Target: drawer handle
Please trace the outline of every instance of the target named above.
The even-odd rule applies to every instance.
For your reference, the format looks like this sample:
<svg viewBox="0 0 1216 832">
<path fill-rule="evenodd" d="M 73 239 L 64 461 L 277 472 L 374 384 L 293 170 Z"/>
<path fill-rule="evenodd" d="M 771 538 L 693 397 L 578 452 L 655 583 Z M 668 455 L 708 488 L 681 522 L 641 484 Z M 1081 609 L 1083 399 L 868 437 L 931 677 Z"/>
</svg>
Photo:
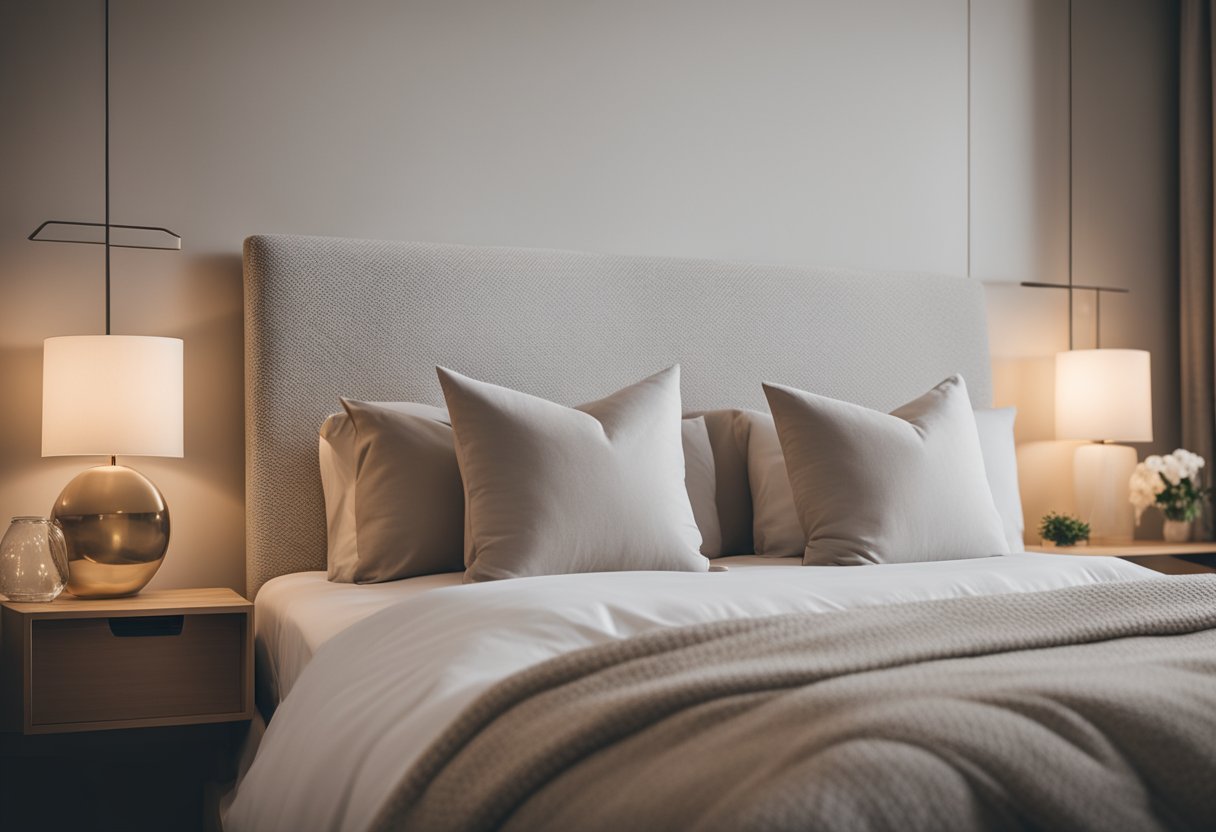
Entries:
<svg viewBox="0 0 1216 832">
<path fill-rule="evenodd" d="M 108 619 L 109 627 L 112 634 L 117 637 L 153 637 L 176 636 L 181 634 L 184 623 L 184 615 L 169 615 L 167 616 L 121 617 Z"/>
</svg>

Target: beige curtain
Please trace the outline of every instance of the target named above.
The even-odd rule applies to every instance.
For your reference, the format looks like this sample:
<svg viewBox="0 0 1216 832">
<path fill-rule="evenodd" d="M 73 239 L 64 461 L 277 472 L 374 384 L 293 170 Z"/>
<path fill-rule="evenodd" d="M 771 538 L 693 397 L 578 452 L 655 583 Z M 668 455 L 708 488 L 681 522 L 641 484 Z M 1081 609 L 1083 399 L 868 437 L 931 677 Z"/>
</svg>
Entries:
<svg viewBox="0 0 1216 832">
<path fill-rule="evenodd" d="M 1216 480 L 1216 331 L 1214 327 L 1214 270 L 1213 155 L 1213 71 L 1213 27 L 1212 0 L 1182 0 L 1180 43 L 1180 321 L 1181 352 L 1182 432 L 1183 445 L 1208 460 L 1208 483 Z M 1204 515 L 1205 537 L 1213 535 L 1212 510 Z"/>
</svg>

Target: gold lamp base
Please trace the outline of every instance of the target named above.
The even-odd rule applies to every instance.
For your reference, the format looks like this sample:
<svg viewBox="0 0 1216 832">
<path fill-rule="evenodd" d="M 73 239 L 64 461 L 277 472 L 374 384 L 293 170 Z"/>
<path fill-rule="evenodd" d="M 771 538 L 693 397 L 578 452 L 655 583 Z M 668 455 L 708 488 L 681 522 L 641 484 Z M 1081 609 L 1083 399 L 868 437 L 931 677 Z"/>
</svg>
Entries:
<svg viewBox="0 0 1216 832">
<path fill-rule="evenodd" d="M 136 594 L 150 581 L 162 563 L 170 537 L 169 511 L 161 493 L 149 479 L 133 469 L 118 465 L 106 465 L 88 469 L 77 476 L 63 489 L 54 506 L 52 516 L 62 527 L 67 544 L 69 573 L 67 591 L 80 598 L 113 598 Z"/>
</svg>

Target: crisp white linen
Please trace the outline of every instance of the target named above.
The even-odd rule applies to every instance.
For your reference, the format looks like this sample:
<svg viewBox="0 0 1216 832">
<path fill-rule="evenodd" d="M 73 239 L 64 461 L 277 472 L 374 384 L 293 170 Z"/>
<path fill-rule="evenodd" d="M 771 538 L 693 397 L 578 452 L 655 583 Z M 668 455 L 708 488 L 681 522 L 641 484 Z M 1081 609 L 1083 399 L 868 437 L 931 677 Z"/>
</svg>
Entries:
<svg viewBox="0 0 1216 832">
<path fill-rule="evenodd" d="M 830 611 L 862 606 L 940 598 L 1042 590 L 1114 580 L 1135 579 L 1156 574 L 1124 561 L 1101 557 L 1019 554 L 996 558 L 860 567 L 809 567 L 751 557 L 719 559 L 716 564 L 732 567 L 725 573 L 632 572 L 544 576 L 433 589 L 382 610 L 333 637 L 319 649 L 277 711 L 258 753 L 224 818 L 227 832 L 258 830 L 364 830 L 409 766 L 462 709 L 491 685 L 514 672 L 566 652 L 667 627 L 799 611 Z"/>
<path fill-rule="evenodd" d="M 462 584 L 462 573 L 454 572 L 365 585 L 329 581 L 324 571 L 309 571 L 284 575 L 271 580 L 260 589 L 255 602 L 255 646 L 257 658 L 258 697 L 260 706 L 273 708 L 284 698 L 320 646 L 350 626 L 389 606 L 433 589 Z"/>
</svg>

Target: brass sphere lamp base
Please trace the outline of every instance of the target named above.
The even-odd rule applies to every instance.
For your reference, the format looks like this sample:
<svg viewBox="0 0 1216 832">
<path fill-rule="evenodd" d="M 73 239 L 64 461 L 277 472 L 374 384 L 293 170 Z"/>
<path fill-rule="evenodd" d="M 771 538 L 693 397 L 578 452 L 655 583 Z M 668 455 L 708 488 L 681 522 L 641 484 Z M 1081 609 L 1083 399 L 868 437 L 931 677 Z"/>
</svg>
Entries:
<svg viewBox="0 0 1216 832">
<path fill-rule="evenodd" d="M 69 573 L 67 591 L 80 598 L 114 598 L 136 594 L 152 579 L 163 561 L 170 537 L 169 511 L 162 494 L 147 477 L 126 466 L 111 464 L 85 470 L 68 483 L 55 502 L 51 517 L 62 527 L 67 544 Z"/>
</svg>

